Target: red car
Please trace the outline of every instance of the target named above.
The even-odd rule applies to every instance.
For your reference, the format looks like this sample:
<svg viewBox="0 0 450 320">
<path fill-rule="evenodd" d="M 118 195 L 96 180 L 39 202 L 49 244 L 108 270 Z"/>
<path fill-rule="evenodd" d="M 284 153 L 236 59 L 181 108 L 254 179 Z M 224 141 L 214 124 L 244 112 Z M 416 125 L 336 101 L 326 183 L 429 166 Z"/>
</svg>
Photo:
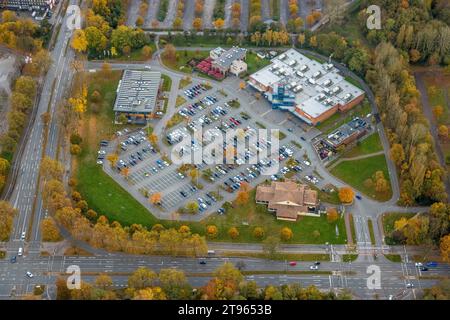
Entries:
<svg viewBox="0 0 450 320">
<path fill-rule="evenodd" d="M 293 261 L 289 262 L 289 265 L 292 266 L 296 266 L 297 264 L 297 262 Z"/>
</svg>

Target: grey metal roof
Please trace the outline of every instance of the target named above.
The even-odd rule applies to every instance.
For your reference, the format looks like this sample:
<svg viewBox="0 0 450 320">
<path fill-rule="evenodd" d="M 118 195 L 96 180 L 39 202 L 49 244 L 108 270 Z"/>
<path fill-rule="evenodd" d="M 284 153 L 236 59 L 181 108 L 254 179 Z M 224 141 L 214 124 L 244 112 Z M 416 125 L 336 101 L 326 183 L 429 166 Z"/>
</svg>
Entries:
<svg viewBox="0 0 450 320">
<path fill-rule="evenodd" d="M 125 70 L 122 78 L 117 89 L 117 95 L 114 107 L 114 111 L 119 112 L 144 113 L 152 113 L 156 104 L 161 78 L 161 72 L 145 71 L 141 71 Z"/>
<path fill-rule="evenodd" d="M 243 60 L 246 55 L 247 50 L 243 48 L 238 47 L 234 47 L 230 49 L 221 54 L 219 58 L 214 61 L 214 63 L 224 68 L 228 69 L 235 60 Z"/>
</svg>

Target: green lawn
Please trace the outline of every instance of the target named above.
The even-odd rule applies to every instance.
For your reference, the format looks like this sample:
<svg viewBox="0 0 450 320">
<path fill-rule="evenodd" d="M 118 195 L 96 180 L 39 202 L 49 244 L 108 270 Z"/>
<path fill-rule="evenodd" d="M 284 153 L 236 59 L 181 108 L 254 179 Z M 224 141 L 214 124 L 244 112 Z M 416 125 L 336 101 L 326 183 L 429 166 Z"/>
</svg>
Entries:
<svg viewBox="0 0 450 320">
<path fill-rule="evenodd" d="M 306 254 L 284 253 L 279 253 L 272 259 L 275 260 L 300 261 L 330 261 L 330 254 Z M 264 253 L 248 252 L 233 252 L 227 251 L 229 252 L 224 252 L 220 255 L 227 257 L 240 257 L 261 258 L 263 259 L 267 257 Z"/>
<path fill-rule="evenodd" d="M 110 139 L 116 130 L 120 130 L 123 126 L 113 124 L 114 115 L 112 108 L 115 98 L 115 93 L 117 85 L 121 77 L 121 72 L 113 71 L 111 76 L 107 77 L 103 77 L 99 74 L 89 75 L 89 98 L 92 91 L 98 90 L 104 98 L 101 106 L 96 106 L 89 100 L 88 109 L 85 115 L 80 130 L 83 140 L 82 147 L 83 151 L 77 160 L 76 166 L 76 175 L 79 183 L 78 189 L 89 204 L 89 206 L 100 214 L 104 214 L 111 220 L 116 220 L 124 224 L 140 223 L 144 225 L 153 225 L 157 220 L 137 201 L 132 197 L 111 178 L 103 172 L 100 166 L 96 164 L 96 159 L 99 141 L 103 139 Z"/>
<path fill-rule="evenodd" d="M 171 61 L 165 58 L 163 53 L 162 56 L 162 60 L 164 64 L 171 69 L 176 70 L 174 71 L 179 71 L 190 74 L 192 73 L 192 68 L 188 64 L 189 61 L 193 59 L 201 60 L 207 58 L 209 55 L 209 51 L 202 51 L 198 50 L 194 51 L 183 50 L 177 51 L 176 56 L 177 57 L 175 61 Z"/>
<path fill-rule="evenodd" d="M 402 262 L 402 259 L 400 255 L 396 254 L 386 254 L 384 255 L 386 259 L 390 260 L 392 262 L 398 263 Z"/>
<path fill-rule="evenodd" d="M 262 59 L 257 56 L 257 54 L 252 52 L 248 52 L 247 54 L 246 61 L 248 68 L 247 72 L 248 74 L 252 74 L 266 66 L 270 64 L 270 60 L 268 59 Z"/>
<path fill-rule="evenodd" d="M 349 218 L 351 233 L 352 239 L 354 244 L 356 244 L 357 240 L 355 226 L 353 216 L 352 214 L 349 214 Z"/>
<path fill-rule="evenodd" d="M 343 154 L 343 157 L 347 158 L 351 158 L 364 155 L 371 154 L 378 152 L 383 150 L 379 136 L 377 132 L 376 132 L 371 135 L 363 140 L 357 143 L 357 145 L 353 148 L 347 152 Z"/>
<path fill-rule="evenodd" d="M 253 229 L 258 226 L 264 229 L 266 235 L 271 235 L 278 236 L 282 227 L 289 227 L 293 232 L 294 236 L 290 243 L 306 243 L 321 244 L 327 242 L 345 244 L 346 237 L 344 219 L 339 219 L 337 223 L 339 234 L 337 238 L 335 230 L 337 224 L 331 224 L 327 222 L 326 216 L 318 218 L 314 217 L 299 217 L 298 222 L 289 222 L 276 220 L 275 215 L 267 211 L 266 207 L 262 205 L 258 205 L 254 202 L 255 190 L 250 191 L 250 199 L 248 204 L 243 206 L 237 206 L 228 210 L 226 214 L 222 216 L 212 216 L 204 223 L 211 223 L 217 225 L 220 231 L 218 237 L 219 240 L 223 240 L 232 241 L 227 233 L 228 229 L 233 226 L 238 228 L 240 235 L 236 242 L 258 242 L 259 240 L 254 238 L 252 234 Z M 315 238 L 313 234 L 316 229 L 321 234 Z"/>
<path fill-rule="evenodd" d="M 179 107 L 185 103 L 186 103 L 187 100 L 183 97 L 179 95 L 178 95 L 176 99 L 176 107 Z"/>
<path fill-rule="evenodd" d="M 384 213 L 382 218 L 383 228 L 386 237 L 387 236 L 389 235 L 395 230 L 394 225 L 395 221 L 396 221 L 404 217 L 408 219 L 414 216 L 416 214 L 412 213 L 411 213 L 389 212 L 391 213 Z"/>
<path fill-rule="evenodd" d="M 366 115 L 371 113 L 371 107 L 368 101 L 364 99 L 363 103 L 357 106 L 351 110 L 345 113 L 341 113 L 339 112 L 335 114 L 326 120 L 316 126 L 317 129 L 321 131 L 325 134 L 327 134 L 338 128 L 340 126 L 351 121 L 354 117 L 365 117 Z"/>
<path fill-rule="evenodd" d="M 351 262 L 355 261 L 358 257 L 358 254 L 343 254 L 342 257 L 342 261 L 345 262 Z"/>
<path fill-rule="evenodd" d="M 358 88 L 363 89 L 359 82 L 352 77 L 348 76 L 344 78 L 346 79 L 345 80 L 351 84 L 352 84 Z"/>
<path fill-rule="evenodd" d="M 161 76 L 163 80 L 163 84 L 162 89 L 163 91 L 167 92 L 171 91 L 172 83 L 172 79 L 167 75 L 166 74 L 162 74 Z"/>
<path fill-rule="evenodd" d="M 179 89 L 183 89 L 184 88 L 190 84 L 192 83 L 192 79 L 189 77 L 184 77 L 184 78 L 180 80 Z"/>
<path fill-rule="evenodd" d="M 390 184 L 390 180 L 385 157 L 384 154 L 363 159 L 348 161 L 343 161 L 331 170 L 331 173 L 343 181 L 370 197 L 380 201 L 386 201 L 390 199 L 392 195 Z M 388 192 L 382 193 L 377 193 L 373 186 L 367 186 L 365 183 L 366 180 L 372 178 L 376 171 L 382 171 L 389 184 L 389 188 Z"/>
</svg>

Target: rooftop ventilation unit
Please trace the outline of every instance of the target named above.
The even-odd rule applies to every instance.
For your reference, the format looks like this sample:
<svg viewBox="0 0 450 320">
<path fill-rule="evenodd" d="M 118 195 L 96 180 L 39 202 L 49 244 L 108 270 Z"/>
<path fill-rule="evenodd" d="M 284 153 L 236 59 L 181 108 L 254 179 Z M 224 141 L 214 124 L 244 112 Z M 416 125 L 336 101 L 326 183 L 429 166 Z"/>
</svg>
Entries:
<svg viewBox="0 0 450 320">
<path fill-rule="evenodd" d="M 331 86 L 333 83 L 334 82 L 330 79 L 326 79 L 328 80 L 324 81 L 323 85 L 327 87 Z"/>
<path fill-rule="evenodd" d="M 317 79 L 318 78 L 322 75 L 321 71 L 316 71 L 318 72 L 314 73 L 313 77 Z"/>
<path fill-rule="evenodd" d="M 336 94 L 342 91 L 341 87 L 337 86 L 335 87 L 334 87 L 332 91 L 334 95 L 335 94 Z"/>
<path fill-rule="evenodd" d="M 310 69 L 309 68 L 307 65 L 303 65 L 300 69 L 301 72 L 304 72 Z"/>
<path fill-rule="evenodd" d="M 350 94 L 346 94 L 344 97 L 344 99 L 347 103 L 348 102 L 353 98 L 353 95 L 349 93 Z"/>
</svg>

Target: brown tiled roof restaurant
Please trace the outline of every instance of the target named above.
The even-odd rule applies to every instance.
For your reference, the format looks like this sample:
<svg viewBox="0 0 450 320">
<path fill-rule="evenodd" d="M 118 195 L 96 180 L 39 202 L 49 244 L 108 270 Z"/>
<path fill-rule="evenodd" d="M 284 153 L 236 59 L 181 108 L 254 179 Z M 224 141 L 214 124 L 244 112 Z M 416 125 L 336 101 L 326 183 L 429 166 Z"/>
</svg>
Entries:
<svg viewBox="0 0 450 320">
<path fill-rule="evenodd" d="M 285 182 L 274 182 L 269 186 L 258 186 L 256 193 L 256 202 L 259 203 L 267 204 L 270 211 L 276 212 L 277 218 L 283 220 L 297 221 L 298 215 L 316 214 L 316 210 L 318 205 L 318 196 L 317 191 L 309 189 L 307 185 L 298 184 L 295 182 L 289 180 Z"/>
</svg>

